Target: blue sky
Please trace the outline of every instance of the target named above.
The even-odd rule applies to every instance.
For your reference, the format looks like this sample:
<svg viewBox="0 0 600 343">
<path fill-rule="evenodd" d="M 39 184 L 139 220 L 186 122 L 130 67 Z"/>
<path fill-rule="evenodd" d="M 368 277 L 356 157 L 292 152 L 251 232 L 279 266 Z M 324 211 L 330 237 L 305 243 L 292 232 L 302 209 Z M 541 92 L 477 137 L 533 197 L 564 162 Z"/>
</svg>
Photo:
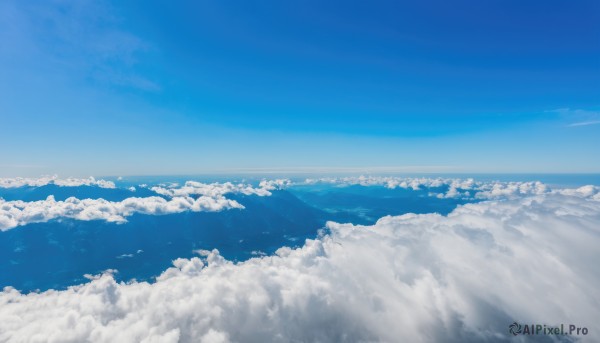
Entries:
<svg viewBox="0 0 600 343">
<path fill-rule="evenodd" d="M 180 174 L 239 170 L 329 170 L 362 169 L 422 172 L 600 172 L 600 8 L 598 1 L 426 1 L 412 2 L 390 1 L 232 1 L 161 2 L 7 1 L 0 3 L 0 176 L 35 176 L 58 173 L 62 176 Z"/>
</svg>

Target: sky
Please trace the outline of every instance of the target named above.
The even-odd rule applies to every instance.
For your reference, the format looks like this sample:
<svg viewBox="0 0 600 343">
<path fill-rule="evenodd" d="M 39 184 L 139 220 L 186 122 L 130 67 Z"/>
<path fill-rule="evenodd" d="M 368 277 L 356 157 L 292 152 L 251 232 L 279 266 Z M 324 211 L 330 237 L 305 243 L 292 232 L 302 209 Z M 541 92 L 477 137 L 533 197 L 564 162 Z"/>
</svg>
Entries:
<svg viewBox="0 0 600 343">
<path fill-rule="evenodd" d="M 0 2 L 0 176 L 92 176 L 183 174 L 238 171 L 307 170 L 329 171 L 368 170 L 411 172 L 529 172 L 600 172 L 600 3 L 596 1 L 418 1 L 191 1 L 173 2 L 143 1 L 26 1 L 8 0 Z"/>
</svg>

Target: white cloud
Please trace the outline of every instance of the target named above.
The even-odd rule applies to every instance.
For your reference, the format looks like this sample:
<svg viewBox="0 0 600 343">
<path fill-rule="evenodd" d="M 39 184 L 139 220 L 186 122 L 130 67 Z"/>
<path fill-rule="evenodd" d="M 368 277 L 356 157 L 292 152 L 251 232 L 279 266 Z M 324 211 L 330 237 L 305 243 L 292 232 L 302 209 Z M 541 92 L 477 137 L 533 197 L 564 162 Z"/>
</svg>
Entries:
<svg viewBox="0 0 600 343">
<path fill-rule="evenodd" d="M 489 199 L 515 198 L 530 195 L 537 195 L 556 192 L 561 192 L 562 190 L 553 190 L 548 186 L 538 181 L 524 182 L 503 182 L 497 181 L 487 182 L 470 179 L 442 178 L 414 178 L 371 176 L 360 176 L 358 177 L 328 178 L 314 179 L 306 179 L 304 183 L 308 184 L 325 183 L 335 184 L 343 186 L 353 185 L 370 186 L 383 186 L 392 189 L 399 188 L 417 190 L 422 190 L 429 189 L 429 195 L 442 198 Z M 437 192 L 429 188 L 447 187 L 446 192 Z"/>
<path fill-rule="evenodd" d="M 229 193 L 238 193 L 247 195 L 270 196 L 272 190 L 280 189 L 287 186 L 291 185 L 291 181 L 284 179 L 280 180 L 264 180 L 260 182 L 259 187 L 255 188 L 247 184 L 234 184 L 230 182 L 222 183 L 215 183 L 207 184 L 194 181 L 187 181 L 181 188 L 176 184 L 170 185 L 172 186 L 160 185 L 150 189 L 159 194 L 172 197 L 181 196 L 199 195 L 214 196 L 222 196 Z"/>
<path fill-rule="evenodd" d="M 568 127 L 573 127 L 584 126 L 595 125 L 600 124 L 600 120 L 594 120 L 590 121 L 580 122 L 573 123 L 568 125 Z"/>
<path fill-rule="evenodd" d="M 537 182 L 498 182 L 484 183 L 473 189 L 478 190 L 474 197 L 482 199 L 492 199 L 505 197 L 529 195 L 537 195 L 546 193 L 550 191 L 549 187 L 540 182 L 536 181 Z"/>
<path fill-rule="evenodd" d="M 188 211 L 200 212 L 205 211 L 218 211 L 235 208 L 241 209 L 245 207 L 234 200 L 227 199 L 220 195 L 213 196 L 201 196 L 196 199 L 189 197 L 175 197 L 169 200 L 159 197 L 132 197 L 116 202 L 99 199 L 79 199 L 71 197 L 63 201 L 56 201 L 52 195 L 45 200 L 28 202 L 20 201 L 6 201 L 0 198 L 0 231 L 4 231 L 15 227 L 32 223 L 45 222 L 59 218 L 70 218 L 80 220 L 105 220 L 111 222 L 126 222 L 126 217 L 136 213 L 160 215 Z"/>
<path fill-rule="evenodd" d="M 588 327 L 590 341 L 600 341 L 600 294 L 596 291 L 600 280 L 600 270 L 596 262 L 600 257 L 600 202 L 595 193 L 580 189 L 571 194 L 549 193 L 507 200 L 464 205 L 446 217 L 435 214 L 383 217 L 374 226 L 328 223 L 332 234 L 309 241 L 300 249 L 280 248 L 276 256 L 256 258 L 237 264 L 224 260 L 217 252 L 202 252 L 201 257 L 179 259 L 152 284 L 142 282 L 116 283 L 110 273 L 64 291 L 50 291 L 25 295 L 7 287 L 0 295 L 0 341 L 75 342 L 83 341 L 106 342 L 266 342 L 313 341 L 330 342 L 349 341 L 422 342 L 509 341 L 508 325 L 513 322 L 555 325 L 562 323 Z"/>
<path fill-rule="evenodd" d="M 328 178 L 312 179 L 306 179 L 304 183 L 308 184 L 325 183 L 336 184 L 344 186 L 352 185 L 371 186 L 383 186 L 391 189 L 398 188 L 417 190 L 421 190 L 425 188 L 448 186 L 451 186 L 456 188 L 471 189 L 477 184 L 473 179 L 461 180 L 462 179 L 439 178 L 412 178 L 396 177 L 374 176 L 366 176 L 362 175 L 357 177 Z"/>
<path fill-rule="evenodd" d="M 128 258 L 131 258 L 135 255 L 131 254 L 123 254 L 116 257 L 118 259 Z"/>
<path fill-rule="evenodd" d="M 259 188 L 262 188 L 268 190 L 277 190 L 286 188 L 291 186 L 294 184 L 288 179 L 276 179 L 274 180 L 262 180 L 259 184 Z"/>
<path fill-rule="evenodd" d="M 23 178 L 19 177 L 15 178 L 0 178 L 0 188 L 15 188 L 27 186 L 34 187 L 39 187 L 51 184 L 59 186 L 67 187 L 90 186 L 97 186 L 103 188 L 115 188 L 115 184 L 111 181 L 101 180 L 96 180 L 93 176 L 86 179 L 70 178 L 64 179 L 60 179 L 55 175 L 53 176 L 48 176 L 37 178 Z"/>
<path fill-rule="evenodd" d="M 153 187 L 151 189 L 159 194 L 171 197 L 170 201 L 159 197 L 131 197 L 118 202 L 113 202 L 102 199 L 87 199 L 81 200 L 74 197 L 69 198 L 64 201 L 56 201 L 52 195 L 45 200 L 29 202 L 19 201 L 6 201 L 0 197 L 0 232 L 30 223 L 43 222 L 59 218 L 69 218 L 81 220 L 105 220 L 111 222 L 125 222 L 127 217 L 134 213 L 153 214 L 161 214 L 178 213 L 186 211 L 217 211 L 234 208 L 245 208 L 236 201 L 224 198 L 224 194 L 237 193 L 248 195 L 270 196 L 272 190 L 279 189 L 290 184 L 289 180 L 263 180 L 257 188 L 245 184 L 221 183 L 206 184 L 193 181 L 187 181 L 184 186 L 178 188 L 178 183 Z M 15 187 L 30 186 L 37 187 L 49 184 L 54 184 L 60 186 L 70 186 L 93 185 L 106 188 L 115 188 L 114 182 L 97 180 L 92 177 L 88 179 L 59 179 L 55 176 L 35 179 L 20 178 L 6 179 L 0 179 L 0 187 Z M 136 191 L 135 187 L 129 187 L 130 192 Z"/>
</svg>

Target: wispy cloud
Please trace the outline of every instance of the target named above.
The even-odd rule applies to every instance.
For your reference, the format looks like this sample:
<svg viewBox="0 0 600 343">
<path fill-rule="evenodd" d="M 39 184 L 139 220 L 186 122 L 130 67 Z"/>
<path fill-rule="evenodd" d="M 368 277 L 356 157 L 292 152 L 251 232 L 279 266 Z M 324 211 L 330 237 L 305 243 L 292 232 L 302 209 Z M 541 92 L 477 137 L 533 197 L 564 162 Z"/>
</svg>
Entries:
<svg viewBox="0 0 600 343">
<path fill-rule="evenodd" d="M 600 124 L 600 120 L 592 120 L 594 121 L 589 121 L 573 123 L 566 126 L 568 127 L 571 127 L 586 126 Z"/>
<path fill-rule="evenodd" d="M 547 112 L 560 114 L 564 121 L 572 122 L 564 126 L 568 127 L 577 127 L 593 125 L 600 124 L 600 111 L 578 109 L 564 108 L 561 108 L 548 111 Z"/>
</svg>

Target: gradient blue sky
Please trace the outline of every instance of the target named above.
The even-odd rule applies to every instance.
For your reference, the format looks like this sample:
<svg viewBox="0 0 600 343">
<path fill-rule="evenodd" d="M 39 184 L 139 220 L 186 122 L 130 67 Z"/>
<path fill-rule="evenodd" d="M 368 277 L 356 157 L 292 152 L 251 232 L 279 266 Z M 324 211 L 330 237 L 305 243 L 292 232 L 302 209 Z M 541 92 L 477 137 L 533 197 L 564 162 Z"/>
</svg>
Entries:
<svg viewBox="0 0 600 343">
<path fill-rule="evenodd" d="M 57 173 L 62 176 L 175 174 L 248 170 L 343 170 L 347 168 L 427 172 L 600 172 L 600 1 L 311 1 L 106 1 L 0 1 L 0 176 L 34 176 Z"/>
</svg>

